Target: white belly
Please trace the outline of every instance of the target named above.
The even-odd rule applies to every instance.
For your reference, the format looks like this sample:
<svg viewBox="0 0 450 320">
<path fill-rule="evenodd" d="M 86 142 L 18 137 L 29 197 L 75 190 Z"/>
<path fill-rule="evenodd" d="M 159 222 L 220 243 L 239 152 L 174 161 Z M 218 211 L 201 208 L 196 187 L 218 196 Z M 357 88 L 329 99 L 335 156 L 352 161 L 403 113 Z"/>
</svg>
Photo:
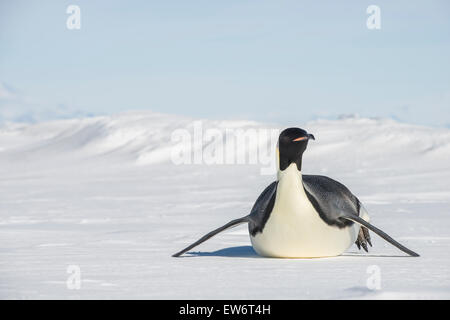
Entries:
<svg viewBox="0 0 450 320">
<path fill-rule="evenodd" d="M 284 171 L 288 171 L 279 181 L 277 189 L 276 200 L 272 212 L 263 229 L 263 232 L 256 234 L 255 237 L 251 236 L 251 240 L 253 247 L 258 254 L 269 257 L 298 258 L 307 258 L 337 256 L 341 254 L 351 246 L 356 241 L 360 226 L 356 224 L 340 229 L 334 226 L 330 226 L 324 222 L 309 201 L 304 190 L 301 178 L 301 173 L 289 167 Z"/>
</svg>

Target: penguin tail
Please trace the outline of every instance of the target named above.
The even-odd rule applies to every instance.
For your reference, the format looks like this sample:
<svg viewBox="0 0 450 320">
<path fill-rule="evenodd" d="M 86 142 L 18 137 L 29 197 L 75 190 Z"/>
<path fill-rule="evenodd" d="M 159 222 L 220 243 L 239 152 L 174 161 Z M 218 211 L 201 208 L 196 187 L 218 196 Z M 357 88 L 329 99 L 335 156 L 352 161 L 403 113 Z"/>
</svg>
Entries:
<svg viewBox="0 0 450 320">
<path fill-rule="evenodd" d="M 361 225 L 362 226 L 363 231 L 363 235 L 366 240 L 365 235 L 366 230 L 363 229 L 364 228 L 366 228 L 372 231 L 385 240 L 404 252 L 411 256 L 415 257 L 419 257 L 419 254 L 407 248 L 395 240 L 387 234 L 381 230 L 371 224 L 367 222 L 363 219 L 357 216 L 353 215 L 349 216 L 345 216 L 341 218 L 343 218 L 352 221 Z M 368 236 L 368 232 L 367 230 L 367 234 Z M 370 242 L 370 237 L 369 240 Z"/>
<path fill-rule="evenodd" d="M 226 224 L 221 227 L 214 230 L 205 235 L 195 242 L 182 250 L 172 255 L 172 257 L 178 257 L 195 247 L 216 235 L 217 234 L 228 229 L 249 221 L 249 218 L 250 217 L 246 216 L 241 218 L 233 220 Z"/>
</svg>

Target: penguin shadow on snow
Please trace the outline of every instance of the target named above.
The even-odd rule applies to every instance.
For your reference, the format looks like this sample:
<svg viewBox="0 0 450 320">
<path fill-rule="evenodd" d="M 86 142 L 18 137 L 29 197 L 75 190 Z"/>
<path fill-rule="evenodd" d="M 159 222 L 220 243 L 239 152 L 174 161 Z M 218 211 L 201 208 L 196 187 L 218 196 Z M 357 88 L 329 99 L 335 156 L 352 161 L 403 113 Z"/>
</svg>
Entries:
<svg viewBox="0 0 450 320">
<path fill-rule="evenodd" d="M 237 246 L 233 247 L 230 247 L 210 252 L 204 252 L 200 251 L 194 252 L 188 252 L 188 253 L 190 257 L 201 256 L 214 256 L 218 257 L 251 258 L 262 258 L 255 251 L 252 246 Z"/>
<path fill-rule="evenodd" d="M 232 247 L 225 248 L 210 252 L 197 251 L 187 252 L 188 255 L 184 257 L 219 257 L 242 258 L 269 258 L 267 257 L 262 257 L 256 253 L 252 246 L 236 246 Z M 341 257 L 346 258 L 368 258 L 408 258 L 408 256 L 402 255 L 394 255 L 378 254 L 362 253 L 349 251 L 342 254 L 338 256 L 332 257 L 310 258 L 289 258 L 296 260 L 320 260 L 330 258 L 337 258 Z"/>
</svg>

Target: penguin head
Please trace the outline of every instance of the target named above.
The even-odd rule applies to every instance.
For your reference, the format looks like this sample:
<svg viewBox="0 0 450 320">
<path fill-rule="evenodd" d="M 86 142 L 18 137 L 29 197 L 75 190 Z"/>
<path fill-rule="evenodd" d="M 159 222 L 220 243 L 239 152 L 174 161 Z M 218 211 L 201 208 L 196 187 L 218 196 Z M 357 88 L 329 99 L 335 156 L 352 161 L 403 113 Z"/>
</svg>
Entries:
<svg viewBox="0 0 450 320">
<path fill-rule="evenodd" d="M 315 140 L 314 135 L 310 134 L 306 131 L 302 129 L 298 128 L 287 128 L 281 132 L 278 142 L 278 154 L 279 170 L 284 171 L 290 164 L 295 163 L 298 170 L 301 172 L 302 156 L 307 147 L 309 139 Z"/>
</svg>

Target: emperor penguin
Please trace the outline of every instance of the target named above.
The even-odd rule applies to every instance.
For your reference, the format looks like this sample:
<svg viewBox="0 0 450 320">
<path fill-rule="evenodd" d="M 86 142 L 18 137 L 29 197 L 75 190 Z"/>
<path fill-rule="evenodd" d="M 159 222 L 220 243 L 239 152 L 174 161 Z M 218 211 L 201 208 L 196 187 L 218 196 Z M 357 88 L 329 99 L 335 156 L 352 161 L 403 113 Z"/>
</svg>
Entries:
<svg viewBox="0 0 450 320">
<path fill-rule="evenodd" d="M 288 258 L 308 258 L 331 257 L 340 255 L 354 244 L 368 252 L 368 244 L 372 246 L 369 229 L 408 255 L 417 257 L 419 255 L 396 241 L 387 234 L 370 223 L 368 214 L 357 197 L 344 185 L 326 176 L 302 174 L 302 158 L 310 140 L 315 140 L 315 136 L 300 128 L 287 128 L 281 132 L 277 145 L 277 180 L 270 184 L 259 196 L 249 214 L 241 218 L 233 220 L 221 227 L 212 231 L 184 249 L 174 254 L 176 258 L 217 234 L 227 229 L 247 222 L 251 242 L 254 249 L 258 254 L 265 257 Z"/>
</svg>

